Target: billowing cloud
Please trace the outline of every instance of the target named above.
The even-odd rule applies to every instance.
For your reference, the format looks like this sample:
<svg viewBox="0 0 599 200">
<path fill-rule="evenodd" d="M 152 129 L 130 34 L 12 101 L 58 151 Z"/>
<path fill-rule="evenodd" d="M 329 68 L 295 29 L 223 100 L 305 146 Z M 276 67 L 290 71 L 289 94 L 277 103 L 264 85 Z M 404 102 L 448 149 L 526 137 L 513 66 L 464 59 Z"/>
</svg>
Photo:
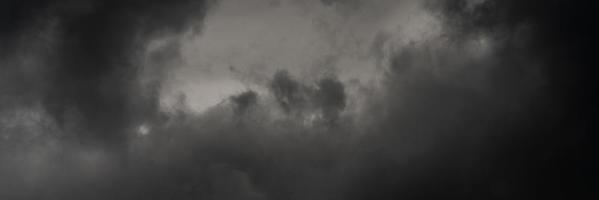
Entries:
<svg viewBox="0 0 599 200">
<path fill-rule="evenodd" d="M 590 31 L 583 26 L 592 19 L 579 4 L 524 1 L 474 0 L 437 1 L 290 0 L 152 1 L 72 1 L 10 1 L 0 4 L 0 127 L 0 199 L 15 199 L 469 199 L 569 199 L 581 197 L 592 191 L 586 174 L 591 171 L 589 142 L 595 108 L 594 83 L 588 63 Z"/>
</svg>

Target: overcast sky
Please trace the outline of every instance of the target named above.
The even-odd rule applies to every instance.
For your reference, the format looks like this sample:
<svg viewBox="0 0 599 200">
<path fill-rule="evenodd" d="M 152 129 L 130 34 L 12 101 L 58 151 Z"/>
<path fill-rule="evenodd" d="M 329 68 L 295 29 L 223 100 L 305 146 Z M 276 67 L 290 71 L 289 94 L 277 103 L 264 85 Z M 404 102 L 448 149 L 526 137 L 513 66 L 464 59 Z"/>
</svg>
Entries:
<svg viewBox="0 0 599 200">
<path fill-rule="evenodd" d="M 0 199 L 211 199 L 215 200 L 260 199 L 573 199 L 596 194 L 596 165 L 593 161 L 596 126 L 596 69 L 591 68 L 595 32 L 592 28 L 594 3 L 583 1 L 457 0 L 167 0 L 10 0 L 0 2 Z"/>
</svg>

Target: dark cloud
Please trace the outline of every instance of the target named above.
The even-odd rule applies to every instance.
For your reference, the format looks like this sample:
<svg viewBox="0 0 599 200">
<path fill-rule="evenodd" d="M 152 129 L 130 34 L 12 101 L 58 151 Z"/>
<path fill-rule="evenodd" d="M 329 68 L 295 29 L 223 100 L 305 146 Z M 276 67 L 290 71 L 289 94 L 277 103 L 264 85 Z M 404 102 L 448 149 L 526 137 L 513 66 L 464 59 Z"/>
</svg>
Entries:
<svg viewBox="0 0 599 200">
<path fill-rule="evenodd" d="M 272 80 L 269 84 L 272 93 L 275 97 L 278 103 L 284 111 L 292 115 L 302 118 L 308 118 L 309 121 L 315 120 L 324 122 L 328 124 L 335 124 L 339 117 L 339 113 L 346 107 L 346 95 L 345 86 L 335 77 L 325 77 L 314 83 L 302 83 L 292 78 L 287 71 L 282 70 L 275 73 Z"/>
<path fill-rule="evenodd" d="M 595 91 L 597 86 L 592 77 L 597 73 L 593 66 L 594 61 L 589 53 L 593 51 L 592 43 L 595 39 L 596 31 L 589 28 L 596 3 L 591 1 L 548 2 L 528 1 L 488 1 L 469 11 L 464 6 L 464 0 L 443 4 L 443 13 L 448 16 L 448 20 L 461 24 L 458 33 L 470 30 L 494 34 L 505 41 L 505 45 L 501 51 L 503 59 L 510 63 L 491 71 L 496 90 L 510 99 L 524 94 L 511 92 L 523 84 L 512 85 L 518 82 L 518 75 L 531 68 L 524 60 L 529 59 L 539 63 L 539 70 L 547 81 L 543 88 L 538 89 L 536 95 L 531 97 L 534 104 L 520 109 L 523 114 L 517 115 L 524 118 L 512 132 L 519 135 L 513 137 L 501 147 L 497 156 L 501 158 L 510 173 L 519 170 L 527 175 L 520 180 L 535 190 L 555 191 L 536 195 L 559 199 L 575 198 L 588 192 L 595 175 L 582 166 L 591 166 L 593 162 L 588 155 L 596 151 L 587 145 L 589 141 L 595 141 L 596 137 L 588 134 L 597 128 L 588 125 L 588 121 L 593 121 L 597 118 L 596 113 L 597 107 L 591 102 L 596 100 L 596 93 L 587 91 Z M 526 27 L 526 35 L 517 30 Z M 570 183 L 580 183 L 586 186 L 575 186 Z M 524 120 L 530 124 L 525 125 Z"/>
<path fill-rule="evenodd" d="M 580 40 L 592 40 L 591 31 L 585 28 L 591 13 L 578 5 L 591 6 L 588 2 L 567 3 L 526 1 L 485 1 L 472 7 L 468 6 L 469 1 L 433 2 L 434 12 L 439 12 L 449 26 L 440 48 L 437 40 L 396 50 L 389 59 L 384 102 L 376 102 L 383 105 L 384 114 L 373 113 L 377 133 L 383 134 L 372 139 L 376 145 L 399 149 L 395 151 L 379 150 L 373 154 L 399 152 L 402 146 L 410 146 L 410 151 L 417 149 L 431 149 L 422 152 L 427 159 L 405 163 L 391 159 L 380 165 L 371 165 L 373 172 L 365 174 L 356 186 L 356 195 L 365 198 L 389 199 L 488 198 L 522 199 L 531 198 L 563 199 L 580 198 L 589 193 L 595 174 L 584 167 L 593 163 L 588 155 L 595 151 L 587 146 L 589 140 L 594 140 L 589 131 L 596 129 L 586 123 L 595 120 L 595 107 L 587 102 L 596 97 L 578 89 L 594 90 L 596 84 L 591 83 L 587 73 L 596 74 L 590 66 L 589 46 Z M 472 57 L 468 53 L 468 41 L 483 35 L 496 41 L 493 53 L 481 60 Z M 406 176 L 405 171 L 396 169 L 421 163 L 422 167 Z M 366 184 L 373 187 L 360 188 Z M 567 102 L 577 101 L 576 105 Z"/>
<path fill-rule="evenodd" d="M 237 113 L 240 114 L 244 113 L 247 109 L 251 108 L 251 106 L 255 105 L 257 101 L 257 95 L 255 91 L 249 90 L 237 95 L 236 95 L 230 97 L 231 101 L 235 104 L 235 108 Z"/>
<path fill-rule="evenodd" d="M 274 76 L 272 81 L 270 82 L 270 86 L 271 90 L 277 101 L 286 112 L 290 112 L 297 107 L 302 107 L 304 102 L 304 97 L 302 85 L 300 85 L 297 81 L 293 80 L 288 71 L 283 70 L 277 72 Z"/>
<path fill-rule="evenodd" d="M 321 110 L 321 111 L 325 118 L 334 123 L 337 119 L 340 111 L 344 109 L 346 105 L 346 94 L 344 89 L 344 85 L 338 80 L 334 78 L 329 77 L 322 79 L 318 82 L 315 97 L 314 97 L 318 103 L 317 103 Z"/>
<path fill-rule="evenodd" d="M 304 79 L 285 70 L 274 72 L 264 91 L 250 90 L 226 97 L 225 101 L 201 113 L 192 112 L 184 95 L 177 99 L 172 113 L 159 110 L 157 89 L 161 86 L 160 78 L 148 85 L 142 85 L 138 57 L 144 46 L 154 39 L 194 29 L 206 12 L 207 3 L 199 1 L 7 1 L 0 6 L 1 43 L 0 62 L 0 199 L 577 199 L 593 193 L 595 173 L 592 161 L 596 111 L 596 100 L 590 41 L 594 36 L 588 26 L 592 20 L 590 6 L 582 2 L 484 1 L 427 1 L 427 12 L 434 12 L 446 27 L 440 37 L 390 48 L 393 33 L 383 32 L 374 40 L 371 53 L 384 74 L 376 87 L 362 86 L 363 91 L 339 79 L 335 73 Z M 174 42 L 150 53 L 149 59 L 157 68 L 177 58 L 179 43 Z M 364 99 L 363 104 L 355 105 L 354 98 Z M 167 72 L 158 68 L 152 72 L 160 75 Z M 322 1 L 331 6 L 341 1 Z"/>
<path fill-rule="evenodd" d="M 136 61 L 136 55 L 140 55 L 143 46 L 148 40 L 163 35 L 180 32 L 198 24 L 205 12 L 206 3 L 202 1 L 172 1 L 168 2 L 127 0 L 123 1 L 65 1 L 6 1 L 2 7 L 7 10 L 2 18 L 3 35 L 0 40 L 8 46 L 15 46 L 22 36 L 32 26 L 46 26 L 42 23 L 56 23 L 56 38 L 49 38 L 55 42 L 48 51 L 54 52 L 39 71 L 45 75 L 39 80 L 29 80 L 43 82 L 37 98 L 41 99 L 45 109 L 56 119 L 59 124 L 64 125 L 68 114 L 66 110 L 75 110 L 79 112 L 87 133 L 79 133 L 80 137 L 112 143 L 121 142 L 126 137 L 124 131 L 137 121 L 155 115 L 157 100 L 152 94 L 140 93 L 139 74 L 140 67 Z M 43 22 L 47 18 L 53 19 L 54 21 Z M 27 90 L 16 86 L 12 86 L 20 90 Z"/>
</svg>

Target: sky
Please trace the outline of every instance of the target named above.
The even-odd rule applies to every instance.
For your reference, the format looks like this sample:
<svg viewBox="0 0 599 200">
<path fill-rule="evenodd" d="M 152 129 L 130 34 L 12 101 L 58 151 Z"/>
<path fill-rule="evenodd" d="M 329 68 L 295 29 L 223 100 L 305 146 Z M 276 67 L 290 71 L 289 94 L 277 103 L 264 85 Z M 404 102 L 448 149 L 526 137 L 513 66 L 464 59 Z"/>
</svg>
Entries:
<svg viewBox="0 0 599 200">
<path fill-rule="evenodd" d="M 597 195 L 595 152 L 597 108 L 597 91 L 593 54 L 595 35 L 593 15 L 595 3 L 589 1 L 475 0 L 134 0 L 9 0 L 0 2 L 0 199 L 206 199 L 210 200 L 331 199 L 575 199 Z"/>
</svg>

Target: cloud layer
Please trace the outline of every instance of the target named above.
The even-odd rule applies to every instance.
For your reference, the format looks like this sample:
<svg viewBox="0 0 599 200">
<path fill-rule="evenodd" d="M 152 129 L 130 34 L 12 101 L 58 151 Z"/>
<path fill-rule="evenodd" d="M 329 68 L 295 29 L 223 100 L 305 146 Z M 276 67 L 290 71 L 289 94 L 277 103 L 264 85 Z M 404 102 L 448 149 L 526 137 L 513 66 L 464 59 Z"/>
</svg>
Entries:
<svg viewBox="0 0 599 200">
<path fill-rule="evenodd" d="M 444 1 L 386 0 L 372 1 L 352 0 L 292 1 L 286 0 L 222 1 L 73 1 L 6 1 L 0 7 L 0 198 L 13 199 L 471 199 L 571 199 L 591 194 L 593 183 L 592 147 L 596 96 L 590 61 L 592 30 L 587 29 L 589 5 L 584 2 L 559 3 L 523 1 L 466 0 Z"/>
</svg>

